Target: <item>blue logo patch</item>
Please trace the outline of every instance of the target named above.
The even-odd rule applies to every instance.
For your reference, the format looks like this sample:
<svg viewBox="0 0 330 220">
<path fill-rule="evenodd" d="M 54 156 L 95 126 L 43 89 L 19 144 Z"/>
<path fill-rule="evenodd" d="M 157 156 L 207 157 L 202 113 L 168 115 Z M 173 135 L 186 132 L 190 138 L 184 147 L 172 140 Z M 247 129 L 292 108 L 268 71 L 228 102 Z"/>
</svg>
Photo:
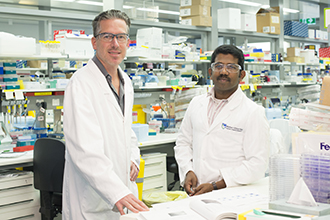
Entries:
<svg viewBox="0 0 330 220">
<path fill-rule="evenodd" d="M 224 129 L 233 131 L 237 132 L 241 132 L 244 130 L 242 128 L 238 128 L 229 126 L 227 124 L 223 123 L 222 124 L 221 126 L 223 130 Z"/>
</svg>

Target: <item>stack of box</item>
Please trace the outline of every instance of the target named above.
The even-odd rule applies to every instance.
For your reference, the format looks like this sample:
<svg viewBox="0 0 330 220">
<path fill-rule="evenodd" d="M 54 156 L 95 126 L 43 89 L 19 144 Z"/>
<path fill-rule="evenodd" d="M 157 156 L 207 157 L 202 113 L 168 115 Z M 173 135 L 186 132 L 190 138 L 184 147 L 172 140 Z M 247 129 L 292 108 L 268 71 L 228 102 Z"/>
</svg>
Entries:
<svg viewBox="0 0 330 220">
<path fill-rule="evenodd" d="M 277 7 L 272 7 L 274 8 L 264 9 L 262 8 L 258 10 L 257 15 L 256 13 L 257 25 L 257 32 L 263 33 L 274 34 L 280 34 L 280 21 L 279 8 Z"/>
<path fill-rule="evenodd" d="M 185 25 L 206 26 L 212 26 L 211 7 L 211 0 L 181 0 L 180 12 L 181 22 L 181 23 Z"/>
<path fill-rule="evenodd" d="M 241 10 L 237 8 L 221 8 L 220 10 L 219 8 L 217 12 L 218 16 L 218 28 L 221 29 L 230 29 L 239 30 L 242 28 L 241 25 Z"/>
<path fill-rule="evenodd" d="M 18 77 L 16 73 L 16 62 L 11 62 L 7 61 L 9 62 L 3 62 L 3 72 L 4 74 L 2 80 L 5 84 L 5 89 L 20 89 L 20 85 L 17 83 L 18 79 Z"/>
<path fill-rule="evenodd" d="M 295 21 L 284 21 L 284 35 L 292 36 L 301 37 L 307 38 L 309 36 L 308 31 L 308 24 L 304 23 L 302 23 Z"/>
<path fill-rule="evenodd" d="M 300 57 L 301 54 L 300 53 L 301 49 L 296 47 L 290 47 L 292 48 L 287 48 L 287 57 L 284 58 L 285 61 L 300 63 L 304 63 L 305 61 L 304 57 Z"/>
</svg>

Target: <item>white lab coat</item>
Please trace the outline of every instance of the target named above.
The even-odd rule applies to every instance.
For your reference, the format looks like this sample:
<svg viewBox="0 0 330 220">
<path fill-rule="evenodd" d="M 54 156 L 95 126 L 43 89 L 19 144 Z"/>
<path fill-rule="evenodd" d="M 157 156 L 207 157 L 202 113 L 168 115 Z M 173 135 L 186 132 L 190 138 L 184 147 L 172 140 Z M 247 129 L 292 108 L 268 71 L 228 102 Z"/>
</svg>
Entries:
<svg viewBox="0 0 330 220">
<path fill-rule="evenodd" d="M 64 104 L 64 131 L 66 143 L 66 159 L 64 176 L 63 195 L 63 219 L 67 220 L 98 219 L 119 219 L 120 214 L 114 211 L 116 208 L 115 203 L 120 199 L 132 192 L 136 186 L 135 182 L 132 183 L 129 179 L 130 173 L 130 160 L 134 161 L 138 167 L 139 163 L 139 150 L 136 137 L 134 132 L 131 128 L 132 119 L 133 91 L 130 80 L 126 74 L 119 68 L 125 81 L 125 115 L 124 117 L 115 97 L 104 76 L 92 60 L 89 60 L 88 64 L 76 72 L 71 79 L 65 91 Z"/>
<path fill-rule="evenodd" d="M 179 165 L 179 172 L 181 184 L 183 184 L 187 172 L 190 170 L 194 171 L 198 179 L 198 185 L 204 183 L 209 183 L 213 181 L 225 180 L 227 187 L 236 186 L 253 182 L 264 177 L 268 164 L 269 138 L 269 125 L 265 115 L 264 108 L 258 105 L 246 97 L 239 87 L 232 96 L 232 98 L 223 108 L 217 116 L 211 126 L 208 125 L 207 109 L 209 101 L 209 97 L 205 94 L 195 97 L 190 103 L 184 117 L 176 143 L 175 149 L 175 157 Z"/>
</svg>

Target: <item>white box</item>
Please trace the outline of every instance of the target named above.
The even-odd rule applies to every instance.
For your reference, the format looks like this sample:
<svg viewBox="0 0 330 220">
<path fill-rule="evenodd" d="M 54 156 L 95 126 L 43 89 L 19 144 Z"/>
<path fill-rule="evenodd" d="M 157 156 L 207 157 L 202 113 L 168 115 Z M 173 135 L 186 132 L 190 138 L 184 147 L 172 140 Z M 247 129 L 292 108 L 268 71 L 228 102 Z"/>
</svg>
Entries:
<svg viewBox="0 0 330 220">
<path fill-rule="evenodd" d="M 322 32 L 319 30 L 315 30 L 315 39 L 321 39 L 322 37 Z"/>
<path fill-rule="evenodd" d="M 256 23 L 256 15 L 254 14 L 241 14 L 241 29 L 245 31 L 252 31 L 256 32 L 257 28 Z"/>
<path fill-rule="evenodd" d="M 137 32 L 136 39 L 136 43 L 138 48 L 143 47 L 155 48 L 160 49 L 162 48 L 163 41 L 162 36 L 162 28 L 158 28 L 152 27 L 150 28 L 146 28 L 138 29 Z"/>
<path fill-rule="evenodd" d="M 237 8 L 221 8 L 223 9 L 218 9 L 217 13 L 218 15 L 218 28 L 221 29 L 231 29 L 240 30 L 241 28 L 241 10 Z"/>
<path fill-rule="evenodd" d="M 322 31 L 322 40 L 328 40 L 328 32 L 326 31 Z"/>
<path fill-rule="evenodd" d="M 315 39 L 315 30 L 313 29 L 308 29 L 308 38 L 313 39 Z"/>
<path fill-rule="evenodd" d="M 72 34 L 65 33 L 63 34 L 56 35 L 56 39 L 55 40 L 60 42 L 60 50 L 62 54 L 68 54 L 70 58 L 71 57 L 84 58 L 92 58 L 94 55 L 94 50 L 92 46 L 91 40 L 92 36 L 90 35 L 79 35 L 79 36 Z"/>
<path fill-rule="evenodd" d="M 4 32 L 0 32 L 0 55 L 4 56 L 8 55 L 13 56 L 20 56 L 18 57 L 27 56 L 31 56 L 36 54 L 36 38 L 18 37 L 12 34 Z"/>
<path fill-rule="evenodd" d="M 315 51 L 313 50 L 301 50 L 300 52 L 300 56 L 305 58 L 305 63 L 311 64 L 316 63 L 318 63 L 318 60 L 315 55 Z"/>
</svg>

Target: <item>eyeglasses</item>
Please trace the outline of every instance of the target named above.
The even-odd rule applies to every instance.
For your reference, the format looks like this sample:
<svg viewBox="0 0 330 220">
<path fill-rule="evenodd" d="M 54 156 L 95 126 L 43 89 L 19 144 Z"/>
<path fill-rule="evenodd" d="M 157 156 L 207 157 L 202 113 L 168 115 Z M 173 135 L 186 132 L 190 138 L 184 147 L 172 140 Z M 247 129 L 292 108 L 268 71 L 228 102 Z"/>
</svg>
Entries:
<svg viewBox="0 0 330 220">
<path fill-rule="evenodd" d="M 217 72 L 219 72 L 222 71 L 225 67 L 226 69 L 229 73 L 236 73 L 241 70 L 241 66 L 237 64 L 225 64 L 227 65 L 220 63 L 212 63 L 211 66 L 212 71 Z"/>
<path fill-rule="evenodd" d="M 127 42 L 127 40 L 129 37 L 129 35 L 124 33 L 117 34 L 107 33 L 101 33 L 97 35 L 96 34 L 95 38 L 99 37 L 103 42 L 112 42 L 114 38 L 115 36 L 116 38 L 118 43 L 123 43 Z"/>
</svg>

